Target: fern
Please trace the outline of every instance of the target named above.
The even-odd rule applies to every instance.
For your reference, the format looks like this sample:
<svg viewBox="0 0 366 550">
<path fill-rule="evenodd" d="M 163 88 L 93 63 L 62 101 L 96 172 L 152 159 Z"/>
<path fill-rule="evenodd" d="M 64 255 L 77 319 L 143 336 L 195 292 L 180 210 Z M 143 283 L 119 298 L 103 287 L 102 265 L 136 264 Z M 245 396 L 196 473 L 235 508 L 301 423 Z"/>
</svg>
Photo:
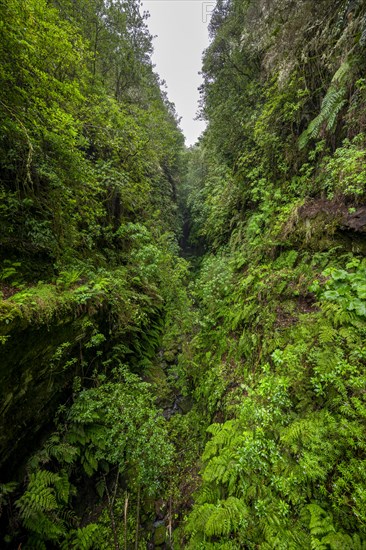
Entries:
<svg viewBox="0 0 366 550">
<path fill-rule="evenodd" d="M 30 540 L 33 541 L 33 545 L 37 544 L 41 544 L 45 541 L 58 541 L 66 534 L 66 528 L 64 522 L 55 516 L 50 518 L 45 515 L 38 514 L 37 516 L 23 520 L 23 526 L 31 532 Z"/>
<path fill-rule="evenodd" d="M 66 504 L 69 500 L 70 494 L 75 494 L 75 488 L 71 485 L 69 481 L 67 472 L 64 470 L 59 471 L 59 479 L 55 483 L 55 490 L 59 501 Z"/>
<path fill-rule="evenodd" d="M 83 465 L 84 469 L 88 476 L 90 476 L 97 471 L 98 467 L 98 462 L 94 455 L 92 451 L 87 448 L 86 448 L 81 460 Z"/>
<path fill-rule="evenodd" d="M 206 503 L 202 505 L 196 506 L 195 505 L 189 517 L 189 520 L 187 526 L 187 531 L 193 533 L 199 532 L 204 533 L 206 523 L 210 517 L 215 508 L 216 504 Z"/>
<path fill-rule="evenodd" d="M 336 340 L 338 333 L 338 331 L 329 324 L 322 324 L 319 331 L 319 341 L 321 344 L 325 344 L 334 342 Z"/>
<path fill-rule="evenodd" d="M 263 537 L 266 541 L 261 544 L 261 550 L 272 550 L 276 549 L 297 550 L 305 548 L 309 548 L 309 537 L 304 533 L 287 527 L 287 525 L 283 518 L 278 517 L 273 511 L 266 520 L 263 529 Z"/>
<path fill-rule="evenodd" d="M 328 513 L 316 503 L 312 503 L 305 508 L 310 512 L 310 521 L 309 526 L 311 534 L 311 546 L 312 550 L 328 550 L 329 548 L 332 550 L 341 550 L 345 549 L 350 550 L 362 550 L 366 549 L 366 541 L 357 533 L 352 534 L 352 535 L 336 531 L 333 521 L 332 515 Z"/>
<path fill-rule="evenodd" d="M 24 526 L 31 532 L 34 540 L 58 540 L 66 533 L 66 525 L 61 513 L 64 505 L 68 502 L 70 494 L 72 494 L 74 489 L 70 483 L 66 472 L 62 471 L 58 474 L 45 470 L 39 470 L 35 473 L 30 474 L 29 483 L 27 489 L 24 493 L 16 502 L 16 506 L 19 510 L 19 514 Z"/>
<path fill-rule="evenodd" d="M 332 83 L 338 82 L 340 83 L 344 83 L 347 81 L 351 67 L 349 61 L 345 60 L 340 66 L 337 70 L 332 79 Z"/>
<path fill-rule="evenodd" d="M 293 453 L 298 453 L 300 448 L 302 447 L 303 441 L 309 440 L 314 432 L 314 427 L 312 422 L 308 419 L 301 419 L 294 422 L 284 429 L 281 438 L 282 441 L 288 445 Z"/>
<path fill-rule="evenodd" d="M 206 523 L 205 528 L 205 534 L 210 537 L 211 536 L 228 535 L 231 533 L 236 531 L 243 521 L 248 512 L 243 502 L 235 497 L 231 496 L 225 501 L 216 506 Z"/>
<path fill-rule="evenodd" d="M 29 484 L 27 490 L 16 503 L 18 509 L 22 518 L 27 519 L 37 514 L 57 509 L 57 504 L 54 487 L 50 487 L 56 482 L 60 481 L 60 477 L 56 474 L 45 470 L 40 470 L 35 474 L 31 474 Z"/>
<path fill-rule="evenodd" d="M 321 129 L 324 125 L 329 132 L 333 130 L 339 113 L 347 102 L 345 98 L 347 90 L 346 83 L 345 85 L 350 69 L 349 61 L 344 61 L 334 75 L 329 88 L 322 102 L 320 113 L 309 125 L 307 129 L 303 132 L 299 138 L 299 148 L 302 149 L 308 144 L 310 140 L 318 138 Z"/>
<path fill-rule="evenodd" d="M 16 488 L 18 484 L 17 482 L 9 482 L 5 484 L 0 483 L 0 517 L 4 506 L 7 502 L 8 498 L 10 495 Z"/>
<path fill-rule="evenodd" d="M 238 441 L 242 439 L 242 436 L 238 435 L 237 426 L 238 422 L 234 420 L 230 420 L 222 424 L 213 424 L 207 428 L 207 432 L 211 433 L 214 437 L 206 444 L 205 450 L 202 457 L 205 462 L 217 454 L 221 448 L 226 447 L 235 447 Z"/>
<path fill-rule="evenodd" d="M 39 539 L 38 536 L 33 534 L 28 539 L 26 548 L 30 550 L 47 550 L 47 546 L 46 546 L 45 542 Z"/>
<path fill-rule="evenodd" d="M 88 550 L 99 547 L 99 529 L 98 525 L 94 523 L 91 523 L 84 527 L 71 531 L 61 545 L 61 550 Z"/>
<path fill-rule="evenodd" d="M 310 521 L 309 526 L 312 537 L 317 536 L 322 536 L 322 537 L 331 533 L 335 533 L 335 529 L 333 523 L 332 516 L 326 512 L 316 503 L 313 503 L 307 506 L 307 508 L 310 513 Z"/>
<path fill-rule="evenodd" d="M 331 85 L 321 104 L 321 110 L 319 114 L 309 125 L 307 129 L 303 132 L 299 138 L 299 148 L 302 149 L 308 144 L 311 139 L 315 139 L 319 137 L 320 131 L 325 124 L 328 131 L 333 130 L 338 114 L 346 103 L 345 96 L 347 90 L 345 86 L 338 88 Z"/>
<path fill-rule="evenodd" d="M 248 515 L 248 511 L 243 501 L 232 496 L 225 500 L 220 501 L 216 504 L 204 504 L 194 508 L 189 521 L 188 528 L 189 532 L 194 532 L 201 531 L 206 537 L 223 536 L 227 536 L 237 531 L 241 525 L 245 524 L 245 520 Z"/>
<path fill-rule="evenodd" d="M 197 504 L 213 503 L 215 504 L 220 498 L 220 492 L 221 494 L 220 488 L 216 485 L 209 485 L 205 484 L 202 488 L 196 500 Z"/>
<path fill-rule="evenodd" d="M 64 442 L 60 442 L 60 436 L 57 434 L 53 434 L 49 439 L 45 446 L 49 456 L 55 458 L 59 463 L 73 464 L 77 457 L 79 453 L 78 449 L 69 444 Z"/>
<path fill-rule="evenodd" d="M 222 451 L 218 457 L 213 457 L 207 465 L 202 476 L 205 482 L 211 482 L 213 481 L 217 483 L 227 485 L 229 492 L 232 493 L 237 485 L 238 477 L 239 476 L 237 454 L 235 449 L 228 448 Z"/>
<path fill-rule="evenodd" d="M 327 121 L 327 125 L 326 127 L 329 132 L 333 130 L 339 113 L 347 101 L 344 97 L 346 93 L 346 88 L 342 88 L 340 89 L 328 94 L 324 99 L 322 106 L 323 119 Z"/>
</svg>

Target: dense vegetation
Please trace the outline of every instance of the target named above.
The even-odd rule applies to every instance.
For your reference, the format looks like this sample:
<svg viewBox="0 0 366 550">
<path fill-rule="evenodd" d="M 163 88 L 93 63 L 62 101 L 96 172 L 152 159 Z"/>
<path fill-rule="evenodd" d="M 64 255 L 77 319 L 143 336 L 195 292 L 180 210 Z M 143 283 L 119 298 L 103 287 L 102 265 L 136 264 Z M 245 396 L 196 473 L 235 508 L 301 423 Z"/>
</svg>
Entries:
<svg viewBox="0 0 366 550">
<path fill-rule="evenodd" d="M 210 23 L 211 43 L 204 55 L 201 114 L 209 124 L 198 145 L 185 150 L 174 109 L 165 96 L 151 63 L 151 39 L 136 1 L 0 0 L 1 87 L 0 92 L 1 233 L 0 372 L 2 389 L 0 506 L 3 542 L 8 548 L 137 548 L 351 550 L 366 548 L 366 347 L 366 152 L 366 12 L 363 0 L 259 0 L 218 0 Z M 185 260 L 180 256 L 178 242 L 183 243 Z"/>
<path fill-rule="evenodd" d="M 277 0 L 272 2 L 219 1 L 211 21 L 212 42 L 205 54 L 202 112 L 209 125 L 201 144 L 192 151 L 187 179 L 193 238 L 211 249 L 204 259 L 197 288 L 201 309 L 201 329 L 193 344 L 196 368 L 192 371 L 196 398 L 211 418 L 208 441 L 202 456 L 201 485 L 187 523 L 188 548 L 257 549 L 358 549 L 366 546 L 365 376 L 366 284 L 365 237 L 366 219 L 365 196 L 366 83 L 365 78 L 366 18 L 364 2 L 348 1 Z"/>
<path fill-rule="evenodd" d="M 183 141 L 174 109 L 161 89 L 151 62 L 151 38 L 137 2 L 1 0 L 0 46 L 1 70 L 0 112 L 1 214 L 0 281 L 3 299 L 0 303 L 1 345 L 0 369 L 2 393 L 1 446 L 3 529 L 4 540 L 12 547 L 107 548 L 138 541 L 139 512 L 152 515 L 154 499 L 144 507 L 139 503 L 165 490 L 164 476 L 172 463 L 173 450 L 166 424 L 148 384 L 165 376 L 153 362 L 164 331 L 167 351 L 175 361 L 169 338 L 174 317 L 186 299 L 179 290 L 186 275 L 185 263 L 176 256 L 179 227 L 176 202 Z M 125 508 L 125 526 L 121 524 L 121 509 Z"/>
</svg>

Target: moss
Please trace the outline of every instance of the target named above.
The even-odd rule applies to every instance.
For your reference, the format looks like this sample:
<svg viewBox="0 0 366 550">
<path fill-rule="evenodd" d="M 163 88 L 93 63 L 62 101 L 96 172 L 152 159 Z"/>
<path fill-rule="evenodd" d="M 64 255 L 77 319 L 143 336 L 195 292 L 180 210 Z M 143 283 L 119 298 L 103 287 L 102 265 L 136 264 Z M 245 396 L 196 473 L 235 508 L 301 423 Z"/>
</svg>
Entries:
<svg viewBox="0 0 366 550">
<path fill-rule="evenodd" d="M 87 340 L 93 327 L 84 327 L 84 317 L 72 321 L 67 318 L 47 327 L 30 326 L 23 330 L 15 330 L 8 341 L 3 345 L 0 363 L 0 377 L 1 391 L 5 399 L 0 420 L 0 468 L 12 460 L 11 471 L 28 455 L 25 450 L 29 444 L 32 448 L 38 440 L 38 433 L 49 421 L 63 396 L 70 393 L 72 380 L 80 371 L 80 343 Z M 56 365 L 52 362 L 56 349 L 66 342 L 70 344 L 63 360 Z M 21 346 L 13 343 L 21 341 Z"/>
<path fill-rule="evenodd" d="M 154 535 L 154 545 L 158 547 L 164 545 L 166 541 L 166 529 L 165 525 L 160 525 L 155 528 Z"/>
<path fill-rule="evenodd" d="M 164 352 L 164 360 L 168 363 L 173 363 L 175 360 L 177 356 L 177 351 L 175 350 L 168 350 Z"/>
<path fill-rule="evenodd" d="M 162 365 L 158 364 L 152 364 L 147 368 L 145 372 L 145 376 L 146 380 L 152 384 L 159 403 L 163 406 L 169 404 L 172 398 L 172 391 L 168 381 L 167 376 Z"/>
</svg>

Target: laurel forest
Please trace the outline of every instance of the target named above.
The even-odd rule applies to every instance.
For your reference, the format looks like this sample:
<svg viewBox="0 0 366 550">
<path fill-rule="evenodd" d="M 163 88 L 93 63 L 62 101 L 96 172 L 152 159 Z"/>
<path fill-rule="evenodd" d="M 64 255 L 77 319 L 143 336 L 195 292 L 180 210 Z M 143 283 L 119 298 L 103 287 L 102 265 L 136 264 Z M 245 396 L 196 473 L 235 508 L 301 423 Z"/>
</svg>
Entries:
<svg viewBox="0 0 366 550">
<path fill-rule="evenodd" d="M 152 40 L 140 0 L 0 0 L 0 379 L 1 383 L 0 510 L 1 548 L 101 550 L 187 549 L 308 550 L 366 550 L 366 8 L 363 0 L 218 0 L 210 21 L 210 44 L 203 56 L 200 115 L 208 124 L 196 145 L 186 148 L 176 112 L 151 61 Z"/>
</svg>

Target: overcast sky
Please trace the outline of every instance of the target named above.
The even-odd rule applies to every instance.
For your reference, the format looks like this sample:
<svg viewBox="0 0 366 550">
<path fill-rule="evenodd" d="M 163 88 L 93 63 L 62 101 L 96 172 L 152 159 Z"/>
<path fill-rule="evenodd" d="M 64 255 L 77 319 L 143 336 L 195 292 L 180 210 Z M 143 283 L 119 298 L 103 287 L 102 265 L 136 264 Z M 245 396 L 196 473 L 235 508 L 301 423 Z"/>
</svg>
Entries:
<svg viewBox="0 0 366 550">
<path fill-rule="evenodd" d="M 160 77 L 166 81 L 169 100 L 175 104 L 178 115 L 182 118 L 180 125 L 186 138 L 186 146 L 194 144 L 206 125 L 202 121 L 193 120 L 197 114 L 199 94 L 197 88 L 202 82 L 200 74 L 202 53 L 208 44 L 208 33 L 207 28 L 209 15 L 215 5 L 215 1 L 191 0 L 143 0 L 143 9 L 151 14 L 147 22 L 152 35 L 157 35 L 153 42 L 154 48 L 153 61 L 156 65 L 156 70 Z"/>
</svg>

